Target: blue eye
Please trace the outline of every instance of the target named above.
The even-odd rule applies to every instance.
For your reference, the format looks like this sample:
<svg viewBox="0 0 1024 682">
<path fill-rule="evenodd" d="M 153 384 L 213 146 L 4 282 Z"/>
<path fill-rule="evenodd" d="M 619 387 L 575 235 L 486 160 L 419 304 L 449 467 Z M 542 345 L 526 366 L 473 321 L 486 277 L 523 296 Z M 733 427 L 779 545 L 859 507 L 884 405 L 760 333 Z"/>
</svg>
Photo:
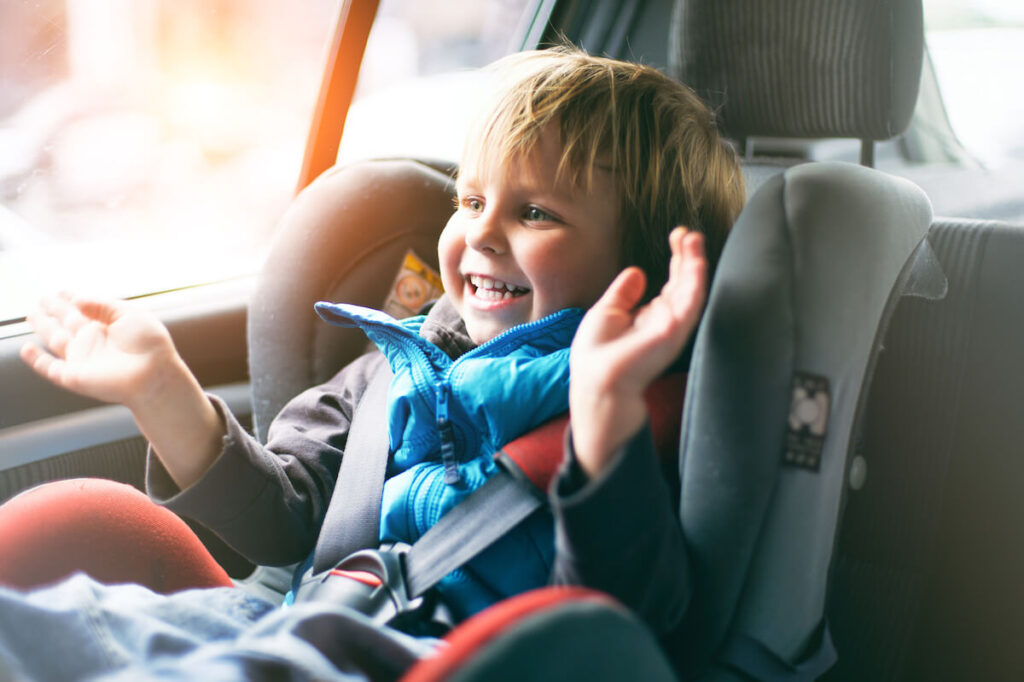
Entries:
<svg viewBox="0 0 1024 682">
<path fill-rule="evenodd" d="M 556 220 L 551 214 L 536 206 L 528 206 L 524 212 L 523 219 L 529 222 L 552 222 Z"/>
</svg>

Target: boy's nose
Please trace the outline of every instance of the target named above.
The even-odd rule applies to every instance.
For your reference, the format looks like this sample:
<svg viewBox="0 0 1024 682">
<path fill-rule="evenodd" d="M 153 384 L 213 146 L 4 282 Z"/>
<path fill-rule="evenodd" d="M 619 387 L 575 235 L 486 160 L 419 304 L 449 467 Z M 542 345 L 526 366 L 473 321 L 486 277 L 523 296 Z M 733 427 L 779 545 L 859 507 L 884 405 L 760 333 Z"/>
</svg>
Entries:
<svg viewBox="0 0 1024 682">
<path fill-rule="evenodd" d="M 471 222 L 470 226 L 466 233 L 466 242 L 469 247 L 477 251 L 499 254 L 503 253 L 508 249 L 503 229 L 498 218 L 492 213 L 486 211 Z"/>
</svg>

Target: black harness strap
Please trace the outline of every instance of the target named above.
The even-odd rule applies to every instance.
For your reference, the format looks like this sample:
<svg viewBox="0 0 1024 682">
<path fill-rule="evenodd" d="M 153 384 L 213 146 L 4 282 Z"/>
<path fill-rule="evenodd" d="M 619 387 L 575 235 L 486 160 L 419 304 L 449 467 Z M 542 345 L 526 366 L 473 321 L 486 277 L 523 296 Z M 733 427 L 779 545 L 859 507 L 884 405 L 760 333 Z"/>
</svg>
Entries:
<svg viewBox="0 0 1024 682">
<path fill-rule="evenodd" d="M 410 599 L 425 593 L 450 572 L 461 567 L 503 536 L 546 502 L 525 478 L 512 475 L 504 469 L 500 469 L 479 488 L 448 512 L 415 543 L 404 556 L 406 584 Z"/>
<path fill-rule="evenodd" d="M 358 550 L 378 547 L 382 494 L 389 454 L 389 440 L 387 420 L 387 393 L 393 376 L 386 361 L 382 361 L 381 366 L 373 375 L 364 393 L 355 408 L 335 489 L 330 501 L 315 549 L 313 571 L 318 573 L 331 568 L 343 559 Z"/>
</svg>

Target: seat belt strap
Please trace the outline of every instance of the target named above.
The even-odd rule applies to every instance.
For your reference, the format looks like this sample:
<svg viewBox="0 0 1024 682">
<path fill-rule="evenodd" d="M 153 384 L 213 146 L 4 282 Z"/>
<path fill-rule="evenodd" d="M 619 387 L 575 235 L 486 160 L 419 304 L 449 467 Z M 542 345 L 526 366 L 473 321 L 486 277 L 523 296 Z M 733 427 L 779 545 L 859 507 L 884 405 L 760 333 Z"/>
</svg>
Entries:
<svg viewBox="0 0 1024 682">
<path fill-rule="evenodd" d="M 382 494 L 389 454 L 389 439 L 387 417 L 387 395 L 393 374 L 382 355 L 380 368 L 373 374 L 366 389 L 355 408 L 335 489 L 328 506 L 314 553 L 313 571 L 318 573 L 331 568 L 347 556 L 358 550 L 378 547 Z"/>
<path fill-rule="evenodd" d="M 404 557 L 406 585 L 410 598 L 416 598 L 425 593 L 449 573 L 463 566 L 546 503 L 542 495 L 525 477 L 513 475 L 504 469 L 500 469 L 481 486 L 448 512 L 413 544 Z"/>
</svg>

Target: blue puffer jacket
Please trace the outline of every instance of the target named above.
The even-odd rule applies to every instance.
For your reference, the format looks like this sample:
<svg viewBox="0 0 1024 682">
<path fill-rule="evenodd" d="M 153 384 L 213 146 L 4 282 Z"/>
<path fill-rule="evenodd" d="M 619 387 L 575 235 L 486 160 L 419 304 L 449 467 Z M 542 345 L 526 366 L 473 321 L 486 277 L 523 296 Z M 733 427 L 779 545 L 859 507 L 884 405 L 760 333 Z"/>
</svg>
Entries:
<svg viewBox="0 0 1024 682">
<path fill-rule="evenodd" d="M 353 305 L 318 303 L 316 309 L 323 319 L 341 326 L 361 328 L 386 356 L 394 376 L 389 390 L 388 409 L 391 459 L 382 499 L 381 541 L 412 543 L 497 470 L 492 455 L 505 444 L 568 408 L 568 348 L 583 315 L 580 309 L 566 309 L 542 319 L 515 327 L 454 359 L 419 335 L 425 316 L 398 321 L 383 312 Z M 447 575 L 437 587 L 459 619 L 509 596 L 547 583 L 554 554 L 552 521 L 546 513 L 536 513 L 461 569 Z"/>
</svg>

